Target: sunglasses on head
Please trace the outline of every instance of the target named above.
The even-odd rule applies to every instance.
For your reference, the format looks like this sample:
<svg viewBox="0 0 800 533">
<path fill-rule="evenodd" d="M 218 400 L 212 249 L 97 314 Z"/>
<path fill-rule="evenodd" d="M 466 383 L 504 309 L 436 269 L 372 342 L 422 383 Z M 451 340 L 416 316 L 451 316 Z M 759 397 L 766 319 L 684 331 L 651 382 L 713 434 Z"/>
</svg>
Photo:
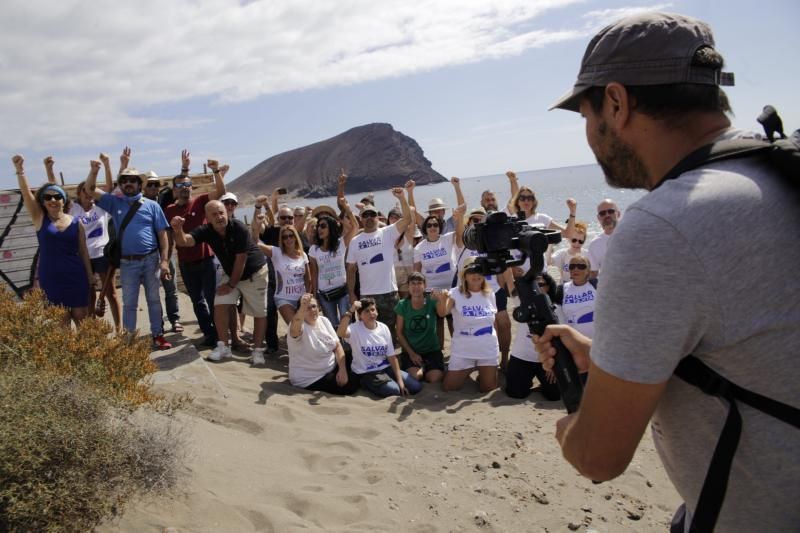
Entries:
<svg viewBox="0 0 800 533">
<path fill-rule="evenodd" d="M 586 241 L 585 240 L 581 240 L 576 238 L 572 238 L 571 241 L 572 243 L 576 243 L 577 242 L 581 244 L 582 244 Z"/>
<path fill-rule="evenodd" d="M 63 200 L 63 196 L 61 194 L 55 193 L 57 194 L 43 194 L 43 197 L 44 201 L 48 201 Z"/>
<path fill-rule="evenodd" d="M 585 270 L 587 269 L 587 265 L 582 263 L 578 264 L 569 264 L 568 268 L 570 271 L 576 269 L 581 270 Z"/>
<path fill-rule="evenodd" d="M 118 180 L 120 184 L 136 183 L 140 181 L 140 179 L 136 177 L 120 177 Z"/>
<path fill-rule="evenodd" d="M 602 210 L 598 211 L 598 216 L 603 216 L 615 214 L 616 210 L 614 209 L 605 209 L 607 210 Z"/>
<path fill-rule="evenodd" d="M 531 195 L 520 195 L 519 197 L 519 201 L 535 201 L 535 196 Z"/>
<path fill-rule="evenodd" d="M 182 181 L 184 182 L 177 183 L 175 184 L 175 188 L 185 188 L 193 186 L 191 181 Z"/>
</svg>

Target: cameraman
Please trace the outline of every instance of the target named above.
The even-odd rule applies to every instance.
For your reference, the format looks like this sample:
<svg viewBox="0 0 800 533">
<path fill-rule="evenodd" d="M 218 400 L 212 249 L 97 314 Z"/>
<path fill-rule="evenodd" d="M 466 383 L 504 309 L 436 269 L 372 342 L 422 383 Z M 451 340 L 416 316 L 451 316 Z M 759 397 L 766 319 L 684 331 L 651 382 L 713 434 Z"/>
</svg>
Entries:
<svg viewBox="0 0 800 533">
<path fill-rule="evenodd" d="M 552 337 L 560 337 L 582 371 L 590 372 L 580 410 L 558 421 L 555 433 L 565 457 L 584 477 L 606 481 L 624 473 L 652 417 L 654 441 L 668 474 L 685 503 L 676 514 L 672 531 L 699 530 L 738 531 L 790 531 L 800 525 L 800 430 L 738 400 L 742 428 L 727 484 L 702 494 L 720 498 L 715 507 L 719 515 L 698 526 L 708 507 L 697 503 L 718 442 L 730 444 L 721 434 L 732 404 L 672 376 L 679 362 L 690 354 L 738 386 L 797 409 L 800 374 L 800 281 L 791 273 L 800 263 L 800 248 L 775 237 L 800 226 L 796 192 L 778 171 L 756 156 L 731 159 L 686 172 L 661 184 L 661 178 L 687 155 L 712 142 L 746 136 L 730 127 L 728 98 L 718 85 L 732 79 L 722 71 L 722 57 L 716 52 L 710 28 L 704 22 L 678 15 L 648 13 L 629 17 L 602 30 L 588 45 L 574 89 L 553 107 L 580 112 L 586 122 L 587 140 L 611 186 L 651 191 L 628 209 L 608 245 L 593 342 L 566 326 L 551 326 L 535 341 L 546 369 L 554 367 Z"/>
</svg>

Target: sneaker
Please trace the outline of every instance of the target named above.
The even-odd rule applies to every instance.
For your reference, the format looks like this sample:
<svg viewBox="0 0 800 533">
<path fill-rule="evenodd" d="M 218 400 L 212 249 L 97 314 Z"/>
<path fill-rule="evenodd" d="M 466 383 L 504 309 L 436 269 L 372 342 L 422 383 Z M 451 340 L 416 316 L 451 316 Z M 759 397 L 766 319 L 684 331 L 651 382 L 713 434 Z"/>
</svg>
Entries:
<svg viewBox="0 0 800 533">
<path fill-rule="evenodd" d="M 166 340 L 163 335 L 153 336 L 153 347 L 159 350 L 165 350 L 170 349 L 173 347 L 171 343 Z"/>
<path fill-rule="evenodd" d="M 218 341 L 216 347 L 212 351 L 208 358 L 209 360 L 217 362 L 232 357 L 230 349 L 223 341 Z"/>
<path fill-rule="evenodd" d="M 252 366 L 262 365 L 266 364 L 264 353 L 264 348 L 257 348 L 253 350 L 252 361 Z"/>
</svg>

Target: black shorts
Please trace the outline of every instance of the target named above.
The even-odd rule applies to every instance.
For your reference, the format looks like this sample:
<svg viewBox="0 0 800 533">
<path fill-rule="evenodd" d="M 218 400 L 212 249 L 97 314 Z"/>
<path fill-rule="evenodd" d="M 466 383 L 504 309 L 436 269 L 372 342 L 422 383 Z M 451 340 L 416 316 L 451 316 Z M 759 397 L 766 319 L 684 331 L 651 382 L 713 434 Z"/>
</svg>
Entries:
<svg viewBox="0 0 800 533">
<path fill-rule="evenodd" d="M 429 352 L 421 353 L 419 354 L 423 361 L 423 371 L 427 372 L 431 370 L 437 370 L 444 371 L 444 356 L 442 350 L 436 350 Z M 409 355 L 404 350 L 400 355 L 400 365 L 402 370 L 407 370 L 408 368 L 416 366 L 411 360 Z"/>
<path fill-rule="evenodd" d="M 90 259 L 91 267 L 93 273 L 103 274 L 107 272 L 109 266 L 108 259 L 102 256 L 96 258 Z"/>
</svg>

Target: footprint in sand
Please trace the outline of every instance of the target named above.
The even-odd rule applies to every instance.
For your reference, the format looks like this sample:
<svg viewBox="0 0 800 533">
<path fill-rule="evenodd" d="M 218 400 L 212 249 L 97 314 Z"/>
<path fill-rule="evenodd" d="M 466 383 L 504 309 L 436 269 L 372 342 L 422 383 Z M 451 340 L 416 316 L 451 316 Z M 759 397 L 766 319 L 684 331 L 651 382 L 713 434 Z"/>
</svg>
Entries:
<svg viewBox="0 0 800 533">
<path fill-rule="evenodd" d="M 370 440 L 380 435 L 380 431 L 370 428 L 354 427 L 351 426 L 347 427 L 343 427 L 339 429 L 339 432 L 352 438 Z"/>
</svg>

